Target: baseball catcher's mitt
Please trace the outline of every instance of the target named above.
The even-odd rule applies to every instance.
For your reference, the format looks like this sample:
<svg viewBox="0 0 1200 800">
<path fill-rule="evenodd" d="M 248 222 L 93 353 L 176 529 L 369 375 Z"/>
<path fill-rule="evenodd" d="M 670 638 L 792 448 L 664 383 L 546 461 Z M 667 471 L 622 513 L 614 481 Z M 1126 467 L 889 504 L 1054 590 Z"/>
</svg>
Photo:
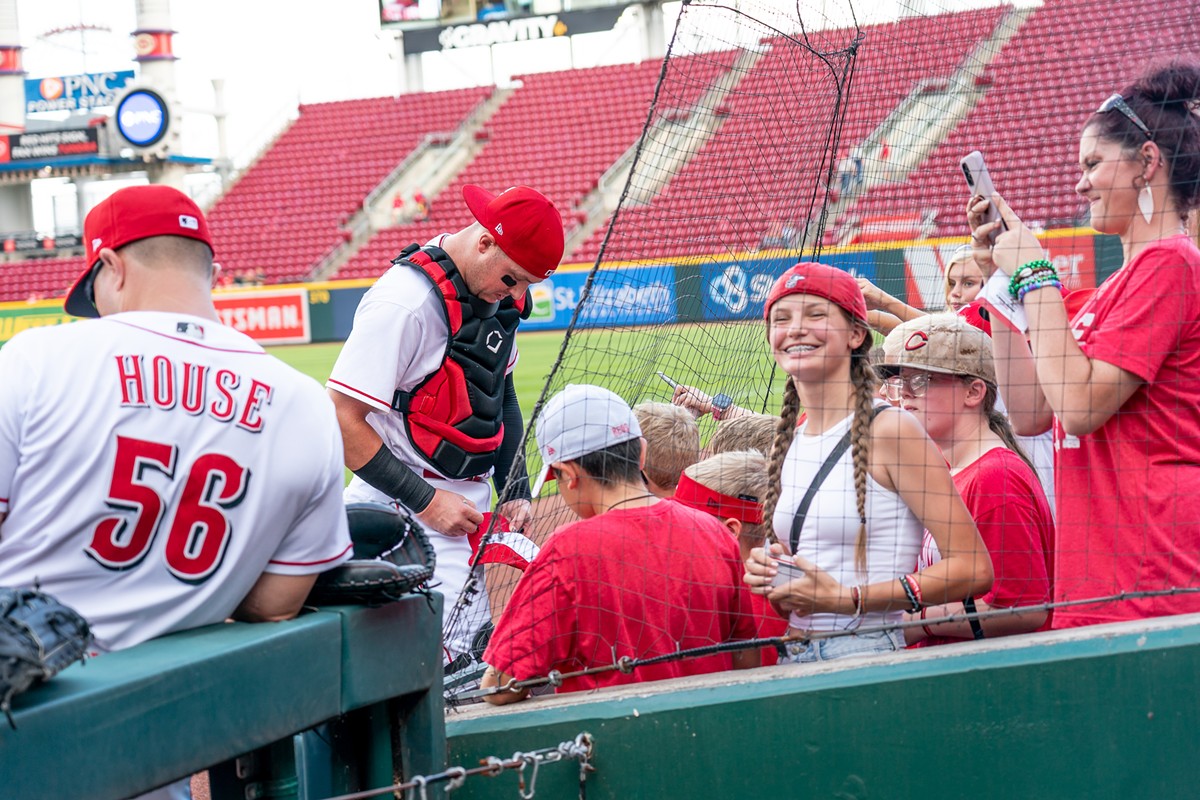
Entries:
<svg viewBox="0 0 1200 800">
<path fill-rule="evenodd" d="M 320 575 L 308 599 L 310 605 L 358 604 L 379 605 L 394 601 L 426 584 L 434 576 L 435 552 L 421 528 L 410 516 L 387 505 L 372 503 L 347 504 L 349 529 L 354 549 L 354 559 Z"/>
<path fill-rule="evenodd" d="M 93 638 L 87 621 L 76 612 L 49 595 L 30 589 L 0 587 L 0 708 L 15 729 L 10 707 L 12 697 L 37 683 L 50 678 L 74 662 L 83 658 Z"/>
</svg>

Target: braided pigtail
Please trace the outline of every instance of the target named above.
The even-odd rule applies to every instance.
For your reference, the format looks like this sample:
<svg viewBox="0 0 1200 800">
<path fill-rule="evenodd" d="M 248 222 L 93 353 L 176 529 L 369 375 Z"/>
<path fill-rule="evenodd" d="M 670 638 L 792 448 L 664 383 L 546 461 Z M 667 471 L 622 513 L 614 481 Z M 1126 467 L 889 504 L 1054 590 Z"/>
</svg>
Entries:
<svg viewBox="0 0 1200 800">
<path fill-rule="evenodd" d="M 773 516 L 781 491 L 781 473 L 784 460 L 794 438 L 796 425 L 800 410 L 800 400 L 798 391 L 792 379 L 787 377 L 780 417 L 777 423 L 775 434 L 767 465 L 768 484 L 763 503 L 763 521 L 768 533 L 768 542 L 777 542 L 773 527 Z"/>
<path fill-rule="evenodd" d="M 873 343 L 872 336 L 868 334 L 861 345 L 851 353 L 850 377 L 854 390 L 854 414 L 851 431 L 852 458 L 857 511 L 860 523 L 855 545 L 855 568 L 865 576 L 867 571 L 867 540 L 866 511 L 867 477 L 869 469 L 871 424 L 873 419 L 873 406 L 879 379 L 870 362 L 869 353 Z"/>
<path fill-rule="evenodd" d="M 1007 417 L 996 410 L 997 388 L 987 383 L 987 385 L 983 408 L 989 427 L 1002 441 L 1006 447 L 1015 453 L 1037 474 L 1036 468 L 1031 460 L 1019 443 Z"/>
</svg>

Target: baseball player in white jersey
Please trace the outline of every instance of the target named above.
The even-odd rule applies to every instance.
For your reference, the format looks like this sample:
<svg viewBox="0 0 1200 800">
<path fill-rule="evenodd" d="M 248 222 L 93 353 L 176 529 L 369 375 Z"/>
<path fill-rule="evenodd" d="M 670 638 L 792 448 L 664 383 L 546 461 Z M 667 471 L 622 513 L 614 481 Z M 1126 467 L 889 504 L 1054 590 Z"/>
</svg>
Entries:
<svg viewBox="0 0 1200 800">
<path fill-rule="evenodd" d="M 68 313 L 98 319 L 21 332 L 0 350 L 0 585 L 40 586 L 88 618 L 100 650 L 122 649 L 163 634 L 235 618 L 250 621 L 284 620 L 297 614 L 318 574 L 351 557 L 342 493 L 342 444 L 332 405 L 316 383 L 270 356 L 248 336 L 219 323 L 212 301 L 212 244 L 201 210 L 183 194 L 165 185 L 124 188 L 94 207 L 84 225 L 88 267 L 65 301 Z"/>
<path fill-rule="evenodd" d="M 394 502 L 409 509 L 428 531 L 437 553 L 436 578 L 445 600 L 447 660 L 465 651 L 487 604 L 479 592 L 468 622 L 457 622 L 454 607 L 470 574 L 471 547 L 466 537 L 482 524 L 482 511 L 491 509 L 491 488 L 486 481 L 494 472 L 497 495 L 506 500 L 498 509 L 519 531 L 530 516 L 528 477 L 521 471 L 512 487 L 504 484 L 523 437 L 523 422 L 510 375 L 517 358 L 513 338 L 520 318 L 527 315 L 527 288 L 551 275 L 560 263 L 565 243 L 561 217 L 551 202 L 532 188 L 517 186 L 495 196 L 476 186 L 465 186 L 463 196 L 477 222 L 455 233 L 442 235 L 422 248 L 409 246 L 363 298 L 355 314 L 353 329 L 326 384 L 336 407 L 346 447 L 346 466 L 356 473 L 345 494 L 346 501 Z"/>
</svg>

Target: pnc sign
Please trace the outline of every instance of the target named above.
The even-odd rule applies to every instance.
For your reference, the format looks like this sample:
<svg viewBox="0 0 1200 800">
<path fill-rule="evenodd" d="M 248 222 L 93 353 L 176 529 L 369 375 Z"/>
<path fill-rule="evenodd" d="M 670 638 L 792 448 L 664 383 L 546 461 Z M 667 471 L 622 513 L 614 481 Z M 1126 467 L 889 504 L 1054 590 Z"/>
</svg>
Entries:
<svg viewBox="0 0 1200 800">
<path fill-rule="evenodd" d="M 134 78 L 134 70 L 63 76 L 56 76 L 25 80 L 25 91 L 26 113 L 85 110 L 100 107 L 114 106 L 118 93 Z"/>
<path fill-rule="evenodd" d="M 160 141 L 166 133 L 169 125 L 169 112 L 165 101 L 158 93 L 147 89 L 136 89 L 127 93 L 120 101 L 115 114 L 117 132 L 130 143 L 138 147 L 148 147 Z"/>
</svg>

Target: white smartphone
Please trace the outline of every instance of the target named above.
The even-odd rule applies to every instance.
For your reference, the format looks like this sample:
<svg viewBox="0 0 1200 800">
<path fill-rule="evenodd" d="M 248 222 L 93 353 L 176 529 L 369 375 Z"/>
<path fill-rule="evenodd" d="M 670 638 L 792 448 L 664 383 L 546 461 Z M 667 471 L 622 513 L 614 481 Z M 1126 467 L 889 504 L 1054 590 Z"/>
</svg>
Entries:
<svg viewBox="0 0 1200 800">
<path fill-rule="evenodd" d="M 989 201 L 989 206 L 984 215 L 984 222 L 993 222 L 1001 219 L 998 209 L 990 201 L 995 189 L 983 156 L 979 150 L 971 152 L 960 160 L 960 165 L 973 197 L 979 195 Z M 998 232 L 994 232 L 990 237 L 993 243 Z"/>
<path fill-rule="evenodd" d="M 667 376 L 664 372 L 658 370 L 657 375 L 673 389 L 677 388 L 679 384 L 671 378 Z"/>
<path fill-rule="evenodd" d="M 790 558 L 786 558 L 772 557 L 778 570 L 777 574 L 773 578 L 771 584 L 774 587 L 779 587 L 789 582 L 803 577 L 806 573 L 793 563 Z"/>
</svg>

